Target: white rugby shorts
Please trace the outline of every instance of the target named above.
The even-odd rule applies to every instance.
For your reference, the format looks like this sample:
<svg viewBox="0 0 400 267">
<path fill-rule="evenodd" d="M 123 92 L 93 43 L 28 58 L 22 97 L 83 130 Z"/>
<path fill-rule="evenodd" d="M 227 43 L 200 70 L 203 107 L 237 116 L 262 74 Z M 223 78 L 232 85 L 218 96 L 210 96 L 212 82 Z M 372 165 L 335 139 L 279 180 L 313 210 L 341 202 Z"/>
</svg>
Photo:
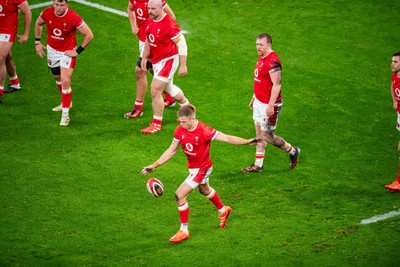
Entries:
<svg viewBox="0 0 400 267">
<path fill-rule="evenodd" d="M 206 184 L 209 180 L 209 176 L 211 175 L 212 171 L 212 167 L 208 169 L 194 168 L 189 169 L 189 175 L 185 180 L 186 183 L 193 189 L 197 188 L 199 184 Z"/>
<path fill-rule="evenodd" d="M 142 58 L 144 48 L 145 42 L 143 42 L 139 40 L 139 44 L 138 45 L 140 58 Z"/>
<path fill-rule="evenodd" d="M 160 61 L 155 64 L 153 64 L 154 78 L 160 80 L 164 82 L 169 83 L 171 82 L 177 69 L 178 69 L 179 63 L 179 55 L 174 55 L 174 56 L 164 59 Z"/>
<path fill-rule="evenodd" d="M 16 38 L 16 35 L 10 34 L 4 34 L 0 33 L 0 42 L 14 42 Z"/>
<path fill-rule="evenodd" d="M 61 52 L 54 49 L 48 45 L 47 46 L 47 50 L 48 66 L 51 68 L 61 67 L 74 69 L 75 68 L 76 58 L 73 58 L 65 55 L 64 52 Z"/>
<path fill-rule="evenodd" d="M 282 101 L 276 102 L 274 106 L 274 114 L 270 116 L 267 115 L 266 112 L 268 105 L 263 103 L 256 98 L 255 97 L 253 104 L 253 118 L 255 125 L 260 126 L 262 131 L 272 131 L 276 129 L 281 107 L 282 107 Z"/>
</svg>

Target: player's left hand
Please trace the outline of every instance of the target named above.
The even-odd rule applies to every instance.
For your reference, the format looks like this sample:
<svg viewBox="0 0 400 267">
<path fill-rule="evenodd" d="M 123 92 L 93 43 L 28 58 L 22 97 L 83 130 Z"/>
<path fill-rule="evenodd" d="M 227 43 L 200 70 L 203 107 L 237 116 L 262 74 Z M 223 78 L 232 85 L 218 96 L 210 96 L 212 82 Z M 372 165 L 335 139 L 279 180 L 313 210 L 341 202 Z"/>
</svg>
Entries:
<svg viewBox="0 0 400 267">
<path fill-rule="evenodd" d="M 26 35 L 18 35 L 19 39 L 19 43 L 21 43 L 21 44 L 26 42 L 28 40 L 28 36 Z"/>
<path fill-rule="evenodd" d="M 73 50 L 68 50 L 64 52 L 65 55 L 71 57 L 77 57 L 78 55 L 78 54 L 75 49 Z"/>
<path fill-rule="evenodd" d="M 188 74 L 187 67 L 185 66 L 180 66 L 178 72 L 179 76 L 182 77 L 186 76 Z"/>
</svg>

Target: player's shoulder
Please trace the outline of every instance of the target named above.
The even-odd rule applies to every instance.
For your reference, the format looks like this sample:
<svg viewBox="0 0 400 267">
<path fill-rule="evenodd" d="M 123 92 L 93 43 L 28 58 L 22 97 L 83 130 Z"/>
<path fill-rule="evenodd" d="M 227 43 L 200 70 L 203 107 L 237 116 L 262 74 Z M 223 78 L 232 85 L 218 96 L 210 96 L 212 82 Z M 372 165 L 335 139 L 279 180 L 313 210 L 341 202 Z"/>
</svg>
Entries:
<svg viewBox="0 0 400 267">
<path fill-rule="evenodd" d="M 182 132 L 184 129 L 182 126 L 183 125 L 179 125 L 175 128 L 174 135 L 176 135 Z"/>
<path fill-rule="evenodd" d="M 24 3 L 25 2 L 27 2 L 27 0 L 15 0 L 14 2 L 18 7 Z"/>
<path fill-rule="evenodd" d="M 213 133 L 216 132 L 216 129 L 211 126 L 204 123 L 200 121 L 199 120 L 198 127 L 198 128 L 202 130 L 204 132 L 209 132 Z"/>
<path fill-rule="evenodd" d="M 281 68 L 281 61 L 277 53 L 273 51 L 266 57 L 267 64 L 272 68 Z"/>
<path fill-rule="evenodd" d="M 51 6 L 46 8 L 41 12 L 40 16 L 42 17 L 45 16 L 49 16 L 54 15 L 55 17 L 54 12 L 54 7 Z"/>
<path fill-rule="evenodd" d="M 396 82 L 400 82 L 400 77 L 395 73 L 393 73 L 392 76 L 392 81 L 398 83 Z"/>
<path fill-rule="evenodd" d="M 71 16 L 75 16 L 73 17 L 78 16 L 80 15 L 76 12 L 76 11 L 69 8 L 68 7 L 67 14 L 65 15 Z"/>
<path fill-rule="evenodd" d="M 279 55 L 274 51 L 272 51 L 268 56 L 269 59 L 272 60 L 276 60 L 280 61 Z"/>
</svg>

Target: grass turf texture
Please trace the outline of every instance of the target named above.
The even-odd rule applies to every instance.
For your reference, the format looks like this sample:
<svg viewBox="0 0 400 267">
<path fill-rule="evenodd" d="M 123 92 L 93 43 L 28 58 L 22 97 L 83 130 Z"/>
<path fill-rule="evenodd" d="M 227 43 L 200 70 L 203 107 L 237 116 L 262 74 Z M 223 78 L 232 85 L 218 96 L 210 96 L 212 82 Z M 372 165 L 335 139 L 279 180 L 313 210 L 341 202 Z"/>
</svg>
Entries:
<svg viewBox="0 0 400 267">
<path fill-rule="evenodd" d="M 191 3 L 169 0 L 182 28 L 189 32 L 186 36 L 189 48 L 188 77 L 174 79 L 198 109 L 198 118 L 224 132 L 249 138 L 254 135 L 251 113 L 247 107 L 252 91 L 253 68 L 256 61 L 255 38 L 259 32 L 269 32 L 283 63 L 283 86 L 284 106 L 276 133 L 302 149 L 300 164 L 293 170 L 288 169 L 288 155 L 270 146 L 267 150 L 264 173 L 242 174 L 239 170 L 254 161 L 254 147 L 236 146 L 214 142 L 212 148 L 214 167 L 211 183 L 226 204 L 234 208 L 226 229 L 219 229 L 216 210 L 205 198 L 196 193 L 189 196 L 191 238 L 180 245 L 170 245 L 167 239 L 178 230 L 179 220 L 173 192 L 187 175 L 185 158 L 180 151 L 173 160 L 152 174 L 163 182 L 166 193 L 158 200 L 147 193 L 145 185 L 147 178 L 139 174 L 142 167 L 155 161 L 171 142 L 177 107 L 165 110 L 163 131 L 150 137 L 139 133 L 151 120 L 151 98 L 147 95 L 144 116 L 137 120 L 126 120 L 121 116 L 133 106 L 135 81 L 133 71 L 138 55 L 136 38 L 130 35 L 129 19 L 71 2 L 70 7 L 82 15 L 95 34 L 93 42 L 79 58 L 72 84 L 74 106 L 71 111 L 71 124 L 67 128 L 58 126 L 60 115 L 50 110 L 61 102 L 52 76 L 46 69 L 46 60 L 35 56 L 32 29 L 29 44 L 15 44 L 13 50 L 23 90 L 7 95 L 0 106 L 1 164 L 0 173 L 0 266 L 135 266 L 139 265 L 202 266 L 298 266 L 397 266 L 400 223 L 399 217 L 367 225 L 358 224 L 363 219 L 399 209 L 399 194 L 386 192 L 382 186 L 395 180 L 397 165 L 396 149 L 398 140 L 390 94 L 390 61 L 392 53 L 400 49 L 398 12 L 400 4 L 394 1 L 259 1 L 196 1 Z M 92 1 L 124 11 L 127 1 Z M 33 22 L 41 12 L 41 8 L 33 10 Z M 31 5 L 42 1 L 29 0 Z"/>
</svg>

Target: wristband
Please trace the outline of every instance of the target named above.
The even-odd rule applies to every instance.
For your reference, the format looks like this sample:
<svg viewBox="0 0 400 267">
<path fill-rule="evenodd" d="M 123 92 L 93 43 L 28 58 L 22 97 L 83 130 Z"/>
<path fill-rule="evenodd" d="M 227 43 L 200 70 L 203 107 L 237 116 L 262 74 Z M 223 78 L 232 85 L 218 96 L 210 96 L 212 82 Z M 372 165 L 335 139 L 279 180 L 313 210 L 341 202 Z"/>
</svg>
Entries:
<svg viewBox="0 0 400 267">
<path fill-rule="evenodd" d="M 81 46 L 79 46 L 76 50 L 77 54 L 79 54 L 84 51 L 84 48 Z"/>
<path fill-rule="evenodd" d="M 41 38 L 35 38 L 35 41 L 41 41 Z"/>
</svg>

